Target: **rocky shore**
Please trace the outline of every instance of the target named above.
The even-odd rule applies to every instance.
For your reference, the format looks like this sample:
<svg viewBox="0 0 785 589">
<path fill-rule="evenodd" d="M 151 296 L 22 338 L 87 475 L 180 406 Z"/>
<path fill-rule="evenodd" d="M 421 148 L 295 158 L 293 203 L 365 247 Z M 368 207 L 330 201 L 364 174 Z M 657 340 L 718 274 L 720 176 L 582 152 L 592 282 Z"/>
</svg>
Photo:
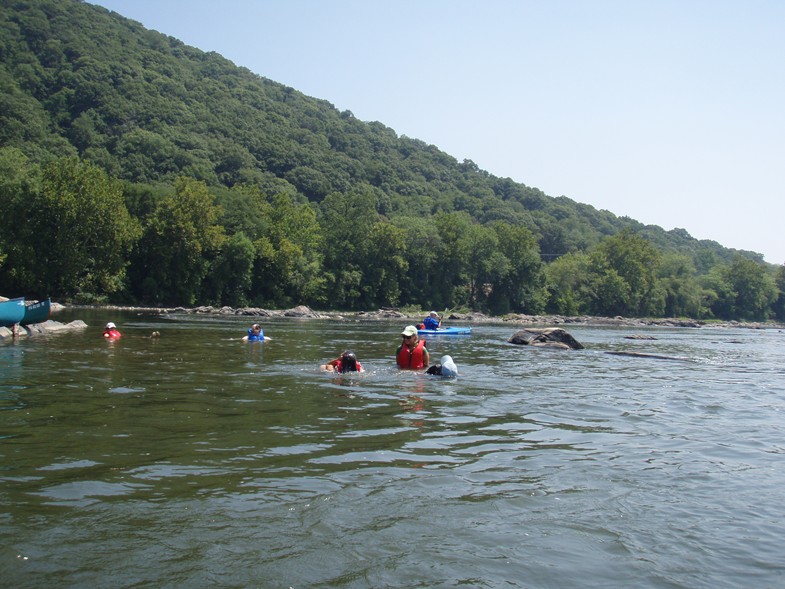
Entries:
<svg viewBox="0 0 785 589">
<path fill-rule="evenodd" d="M 704 327 L 747 328 L 752 329 L 785 329 L 785 323 L 768 322 L 709 321 L 684 318 L 640 318 L 581 316 L 507 314 L 503 316 L 489 316 L 479 312 L 459 313 L 450 311 L 443 320 L 450 323 L 456 322 L 478 324 L 505 324 L 542 327 L 571 325 L 643 327 L 648 326 L 699 328 Z M 346 321 L 400 320 L 414 324 L 420 322 L 427 313 L 425 310 L 415 314 L 407 313 L 391 308 L 384 308 L 372 311 L 343 312 L 335 311 L 317 311 L 303 305 L 284 310 L 272 310 L 254 307 L 241 308 L 202 306 L 189 308 L 183 307 L 160 308 L 156 307 L 133 307 L 111 306 L 102 308 L 163 314 L 174 314 L 231 315 L 264 318 L 275 318 L 328 319 Z"/>
</svg>

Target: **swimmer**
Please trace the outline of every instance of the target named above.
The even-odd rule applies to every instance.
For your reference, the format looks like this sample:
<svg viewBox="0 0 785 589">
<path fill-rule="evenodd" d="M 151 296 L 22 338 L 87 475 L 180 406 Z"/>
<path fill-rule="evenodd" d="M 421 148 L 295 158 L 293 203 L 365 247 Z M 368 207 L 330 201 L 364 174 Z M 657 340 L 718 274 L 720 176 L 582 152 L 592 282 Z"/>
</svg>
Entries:
<svg viewBox="0 0 785 589">
<path fill-rule="evenodd" d="M 458 373 L 458 370 L 451 356 L 445 355 L 441 358 L 440 362 L 429 367 L 426 372 L 431 375 L 441 376 L 447 378 L 457 377 Z"/>
</svg>

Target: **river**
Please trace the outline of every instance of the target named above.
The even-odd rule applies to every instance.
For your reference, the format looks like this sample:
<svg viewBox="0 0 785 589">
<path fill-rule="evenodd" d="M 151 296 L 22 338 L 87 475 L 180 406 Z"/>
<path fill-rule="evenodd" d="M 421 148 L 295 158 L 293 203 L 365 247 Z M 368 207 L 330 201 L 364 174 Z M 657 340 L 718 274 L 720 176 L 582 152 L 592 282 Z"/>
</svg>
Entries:
<svg viewBox="0 0 785 589">
<path fill-rule="evenodd" d="M 569 351 L 512 346 L 505 341 L 517 329 L 510 325 L 478 325 L 470 336 L 433 338 L 428 344 L 433 360 L 450 353 L 461 371 L 450 381 L 396 369 L 393 358 L 403 323 L 280 319 L 263 321 L 268 344 L 240 342 L 251 320 L 232 316 L 150 315 L 102 310 L 65 310 L 55 320 L 85 319 L 88 329 L 0 343 L 0 586 L 11 588 L 441 588 L 772 588 L 785 586 L 785 332 L 774 329 L 567 327 L 586 349 Z M 322 374 L 317 367 L 347 347 L 354 350 L 367 372 L 348 376 Z M 102 325 L 111 319 L 125 335 L 113 344 L 102 339 Z M 609 355 L 607 351 L 632 351 L 674 357 L 667 359 Z M 656 339 L 626 339 L 639 333 Z"/>
</svg>

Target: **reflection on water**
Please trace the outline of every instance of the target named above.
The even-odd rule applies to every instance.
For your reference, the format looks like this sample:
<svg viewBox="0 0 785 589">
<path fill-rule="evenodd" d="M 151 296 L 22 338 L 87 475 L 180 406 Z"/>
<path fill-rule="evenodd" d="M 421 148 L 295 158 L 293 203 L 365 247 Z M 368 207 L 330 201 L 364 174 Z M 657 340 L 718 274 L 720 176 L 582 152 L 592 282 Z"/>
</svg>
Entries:
<svg viewBox="0 0 785 589">
<path fill-rule="evenodd" d="M 447 380 L 395 369 L 393 357 L 401 324 L 282 320 L 264 322 L 269 344 L 244 344 L 245 320 L 232 317 L 113 315 L 92 311 L 84 319 L 93 326 L 82 333 L 53 335 L 0 346 L 0 539 L 0 577 L 12 587 L 205 587 L 695 587 L 781 586 L 785 572 L 782 544 L 785 374 L 781 331 L 650 329 L 656 340 L 627 340 L 622 329 L 574 327 L 569 330 L 587 349 L 567 352 L 507 345 L 511 326 L 476 326 L 471 337 L 435 339 L 427 343 L 433 358 L 449 353 L 460 367 L 459 379 Z M 367 373 L 342 375 L 320 373 L 317 366 L 347 347 L 355 350 Z M 115 320 L 125 336 L 114 344 L 102 340 L 100 326 Z M 608 355 L 606 351 L 634 351 L 682 358 L 676 361 Z"/>
</svg>

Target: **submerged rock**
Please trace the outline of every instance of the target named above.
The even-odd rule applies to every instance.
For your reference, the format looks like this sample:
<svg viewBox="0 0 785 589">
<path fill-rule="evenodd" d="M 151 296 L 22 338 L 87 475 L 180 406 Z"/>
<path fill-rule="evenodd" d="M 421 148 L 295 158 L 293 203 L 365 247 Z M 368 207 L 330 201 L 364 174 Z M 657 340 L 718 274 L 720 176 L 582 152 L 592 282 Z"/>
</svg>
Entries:
<svg viewBox="0 0 785 589">
<path fill-rule="evenodd" d="M 629 351 L 606 351 L 607 354 L 621 356 L 644 358 L 660 359 L 667 360 L 678 360 L 682 361 L 687 360 L 684 358 L 664 355 Z"/>
</svg>

